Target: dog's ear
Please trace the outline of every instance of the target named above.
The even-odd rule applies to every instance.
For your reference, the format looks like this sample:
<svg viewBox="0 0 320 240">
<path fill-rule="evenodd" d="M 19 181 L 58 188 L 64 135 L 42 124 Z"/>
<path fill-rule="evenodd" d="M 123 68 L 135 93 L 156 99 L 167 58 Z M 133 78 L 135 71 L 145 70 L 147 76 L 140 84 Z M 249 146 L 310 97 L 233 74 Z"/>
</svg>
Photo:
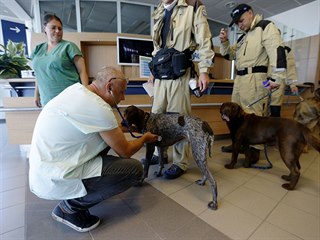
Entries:
<svg viewBox="0 0 320 240">
<path fill-rule="evenodd" d="M 135 113 L 137 113 L 136 118 L 137 122 L 136 120 L 136 124 L 135 124 L 139 131 L 140 132 L 142 132 L 143 128 L 144 130 L 145 116 L 145 111 L 139 108 L 137 108 L 137 112 Z"/>
<path fill-rule="evenodd" d="M 221 115 L 225 104 L 226 103 L 223 103 L 220 108 L 220 113 Z"/>
<path fill-rule="evenodd" d="M 132 106 L 129 106 L 125 109 L 124 114 L 124 118 L 130 127 L 131 126 L 134 124 L 135 124 L 135 118 L 136 120 L 135 114 L 137 111 L 135 106 L 131 105 Z"/>
</svg>

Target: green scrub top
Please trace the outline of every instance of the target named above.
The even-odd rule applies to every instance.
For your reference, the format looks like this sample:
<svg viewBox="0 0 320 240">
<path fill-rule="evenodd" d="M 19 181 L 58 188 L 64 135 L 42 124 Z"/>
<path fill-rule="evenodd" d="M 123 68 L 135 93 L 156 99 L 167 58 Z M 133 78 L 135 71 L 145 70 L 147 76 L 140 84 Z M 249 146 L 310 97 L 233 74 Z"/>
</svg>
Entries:
<svg viewBox="0 0 320 240">
<path fill-rule="evenodd" d="M 36 77 L 42 106 L 46 104 L 65 89 L 75 83 L 80 82 L 80 77 L 76 67 L 73 60 L 76 55 L 83 56 L 80 50 L 74 43 L 64 40 L 62 40 L 59 44 L 54 47 L 50 52 L 47 52 L 48 44 L 44 43 L 37 45 L 35 49 L 31 55 L 32 62 Z"/>
</svg>

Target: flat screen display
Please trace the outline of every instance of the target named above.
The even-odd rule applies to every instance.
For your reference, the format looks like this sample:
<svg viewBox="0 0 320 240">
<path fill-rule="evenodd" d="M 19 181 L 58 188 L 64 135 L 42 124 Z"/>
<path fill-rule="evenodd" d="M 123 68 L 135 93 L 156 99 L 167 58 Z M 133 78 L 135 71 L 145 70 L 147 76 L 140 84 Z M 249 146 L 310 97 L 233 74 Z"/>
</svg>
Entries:
<svg viewBox="0 0 320 240">
<path fill-rule="evenodd" d="M 153 45 L 153 43 L 151 39 L 123 37 L 118 36 L 117 39 L 117 63 L 120 65 L 139 65 L 139 56 L 152 57 Z"/>
</svg>

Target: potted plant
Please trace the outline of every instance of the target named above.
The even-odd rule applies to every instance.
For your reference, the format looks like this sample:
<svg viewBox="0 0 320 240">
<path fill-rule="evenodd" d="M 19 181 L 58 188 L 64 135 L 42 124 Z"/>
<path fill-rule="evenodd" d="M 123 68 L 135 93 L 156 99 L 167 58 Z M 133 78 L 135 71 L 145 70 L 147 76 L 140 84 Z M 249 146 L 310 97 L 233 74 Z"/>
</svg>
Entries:
<svg viewBox="0 0 320 240">
<path fill-rule="evenodd" d="M 25 54 L 25 50 L 23 42 L 15 43 L 10 40 L 8 40 L 7 46 L 0 44 L 0 79 L 3 78 L 3 79 L 12 78 L 20 78 L 21 76 L 21 70 L 31 70 L 30 66 L 28 65 L 29 61 Z"/>
</svg>

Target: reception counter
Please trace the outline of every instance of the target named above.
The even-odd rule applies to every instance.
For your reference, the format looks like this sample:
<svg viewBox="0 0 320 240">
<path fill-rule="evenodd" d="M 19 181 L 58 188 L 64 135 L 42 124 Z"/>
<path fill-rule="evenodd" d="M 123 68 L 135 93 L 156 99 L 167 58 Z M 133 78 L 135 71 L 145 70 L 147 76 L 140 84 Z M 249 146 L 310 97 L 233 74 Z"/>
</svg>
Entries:
<svg viewBox="0 0 320 240">
<path fill-rule="evenodd" d="M 24 96 L 20 97 L 7 97 L 3 98 L 3 104 L 4 108 L 0 110 L 6 114 L 6 120 L 8 131 L 8 136 L 10 144 L 30 144 L 35 123 L 41 109 L 35 106 L 33 96 Z M 231 95 L 233 83 L 233 80 L 222 80 L 212 79 L 210 82 L 210 87 L 206 94 L 199 98 L 192 95 L 192 115 L 197 116 L 209 123 L 213 130 L 215 135 L 229 134 L 229 132 L 225 123 L 221 119 L 219 111 L 220 107 L 223 102 L 231 101 Z M 130 105 L 135 105 L 142 108 L 146 111 L 150 111 L 152 104 L 152 99 L 146 94 L 127 94 L 124 101 L 123 101 L 118 105 L 121 110 Z M 296 103 L 300 101 L 297 96 L 286 96 L 282 109 L 282 116 L 290 118 L 292 117 Z M 36 79 L 10 79 L 6 81 L 10 84 L 17 83 L 34 83 Z M 145 81 L 145 79 L 133 79 L 129 82 Z M 115 109 L 115 114 L 119 122 L 122 120 Z M 128 89 L 130 89 L 130 85 L 129 83 Z M 30 84 L 27 88 L 30 89 Z"/>
</svg>

